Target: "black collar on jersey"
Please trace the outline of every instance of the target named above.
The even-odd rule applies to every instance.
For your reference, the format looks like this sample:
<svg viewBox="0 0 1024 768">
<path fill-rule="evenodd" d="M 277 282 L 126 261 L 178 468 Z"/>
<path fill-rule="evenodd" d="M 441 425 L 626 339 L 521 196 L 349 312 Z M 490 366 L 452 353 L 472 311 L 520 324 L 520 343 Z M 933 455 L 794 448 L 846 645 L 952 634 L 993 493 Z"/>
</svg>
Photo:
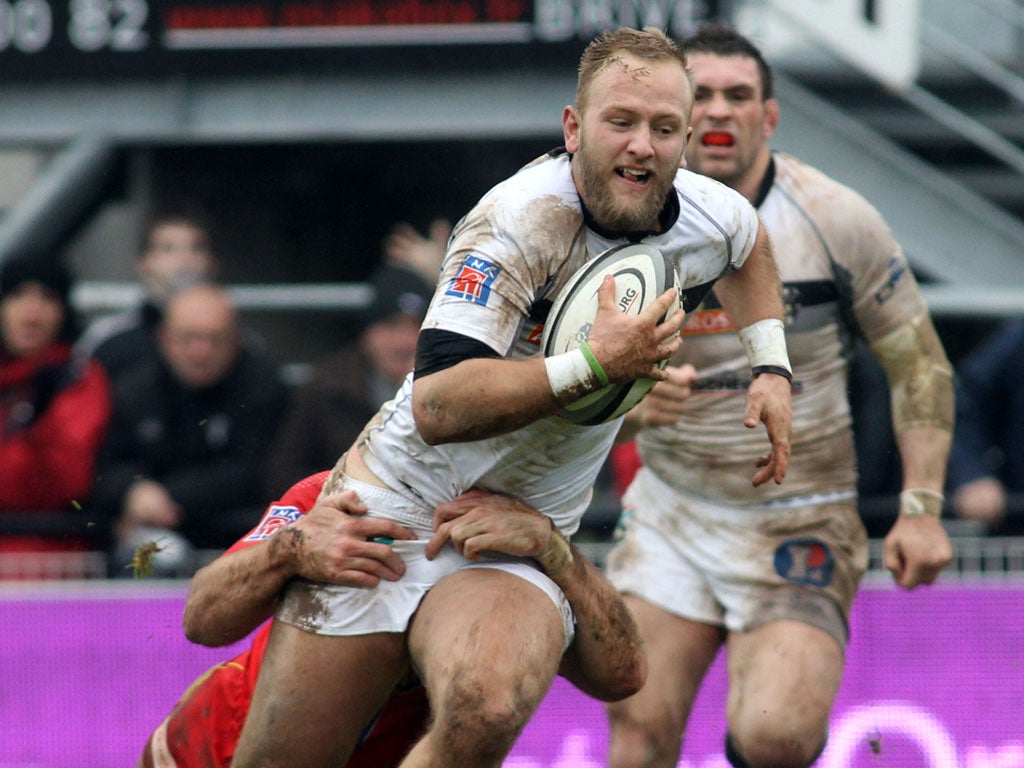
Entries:
<svg viewBox="0 0 1024 768">
<path fill-rule="evenodd" d="M 608 230 L 602 227 L 596 222 L 584 203 L 580 200 L 585 225 L 600 236 L 609 240 L 624 239 L 633 243 L 640 242 L 646 237 L 658 235 L 668 231 L 674 224 L 678 218 L 680 211 L 679 200 L 673 185 L 658 216 L 659 223 L 657 230 L 642 230 L 625 232 Z"/>
<path fill-rule="evenodd" d="M 759 208 L 768 195 L 773 185 L 776 173 L 776 169 L 774 161 L 774 156 L 770 156 L 769 164 L 759 186 L 756 197 L 753 202 L 754 208 Z"/>
</svg>

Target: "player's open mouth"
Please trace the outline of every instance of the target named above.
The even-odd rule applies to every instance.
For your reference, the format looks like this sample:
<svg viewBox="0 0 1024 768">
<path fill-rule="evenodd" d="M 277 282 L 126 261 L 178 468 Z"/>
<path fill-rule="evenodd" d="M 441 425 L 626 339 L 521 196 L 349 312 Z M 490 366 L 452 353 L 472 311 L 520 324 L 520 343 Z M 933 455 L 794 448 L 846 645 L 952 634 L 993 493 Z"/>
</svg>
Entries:
<svg viewBox="0 0 1024 768">
<path fill-rule="evenodd" d="M 619 176 L 627 180 L 640 185 L 646 185 L 652 176 L 651 172 L 643 169 L 631 168 L 619 168 L 615 170 Z"/>
<path fill-rule="evenodd" d="M 710 131 L 702 135 L 701 141 L 704 146 L 726 147 L 730 147 L 734 145 L 735 141 L 734 137 L 731 133 L 723 131 Z"/>
</svg>

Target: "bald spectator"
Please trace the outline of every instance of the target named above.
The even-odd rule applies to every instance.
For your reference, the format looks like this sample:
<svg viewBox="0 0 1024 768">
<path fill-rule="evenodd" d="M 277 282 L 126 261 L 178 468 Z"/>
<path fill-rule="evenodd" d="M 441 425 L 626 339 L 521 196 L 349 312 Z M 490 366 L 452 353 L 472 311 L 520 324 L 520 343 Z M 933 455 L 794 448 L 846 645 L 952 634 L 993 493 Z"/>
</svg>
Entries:
<svg viewBox="0 0 1024 768">
<path fill-rule="evenodd" d="M 171 298 L 156 332 L 158 356 L 140 359 L 114 381 L 114 412 L 110 432 L 101 453 L 94 500 L 99 513 L 112 520 L 116 541 L 112 559 L 112 575 L 123 575 L 137 546 L 148 540 L 166 543 L 165 567 L 180 574 L 189 568 L 182 560 L 190 547 L 221 549 L 231 544 L 260 517 L 266 450 L 272 443 L 286 396 L 275 361 L 242 344 L 238 314 L 225 289 L 207 283 L 183 288 Z"/>
<path fill-rule="evenodd" d="M 203 215 L 194 210 L 176 209 L 161 212 L 153 216 L 146 225 L 135 264 L 135 270 L 143 291 L 143 298 L 139 305 L 120 314 L 98 320 L 89 327 L 78 345 L 78 353 L 97 359 L 113 378 L 144 355 L 153 355 L 156 350 L 155 334 L 161 320 L 166 303 L 175 291 L 188 284 L 213 279 L 219 271 L 219 263 L 213 252 L 210 229 Z"/>
</svg>

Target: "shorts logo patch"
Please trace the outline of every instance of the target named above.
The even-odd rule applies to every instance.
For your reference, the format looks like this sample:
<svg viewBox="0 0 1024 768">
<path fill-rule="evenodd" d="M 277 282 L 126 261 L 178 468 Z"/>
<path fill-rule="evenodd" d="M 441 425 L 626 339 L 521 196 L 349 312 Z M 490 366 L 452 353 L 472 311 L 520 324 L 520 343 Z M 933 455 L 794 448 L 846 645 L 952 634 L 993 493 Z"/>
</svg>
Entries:
<svg viewBox="0 0 1024 768">
<path fill-rule="evenodd" d="M 782 543 L 776 550 L 774 556 L 774 565 L 777 572 L 781 577 L 789 581 L 822 587 L 831 584 L 834 575 L 835 560 L 827 545 L 816 539 L 803 538 L 790 540 Z"/>
<path fill-rule="evenodd" d="M 290 506 L 271 506 L 267 511 L 257 527 L 246 537 L 244 541 L 264 541 L 280 529 L 294 522 L 303 516 L 298 508 Z"/>
<path fill-rule="evenodd" d="M 445 295 L 461 298 L 476 304 L 483 306 L 487 305 L 491 291 L 491 287 L 501 269 L 489 261 L 470 255 L 465 260 L 458 273 L 450 282 Z"/>
</svg>

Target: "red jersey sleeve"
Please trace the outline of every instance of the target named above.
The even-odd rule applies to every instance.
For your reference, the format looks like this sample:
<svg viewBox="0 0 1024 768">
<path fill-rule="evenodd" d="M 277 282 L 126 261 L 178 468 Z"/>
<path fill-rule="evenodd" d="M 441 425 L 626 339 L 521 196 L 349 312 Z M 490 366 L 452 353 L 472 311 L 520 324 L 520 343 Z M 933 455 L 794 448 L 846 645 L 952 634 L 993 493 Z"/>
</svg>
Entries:
<svg viewBox="0 0 1024 768">
<path fill-rule="evenodd" d="M 228 553 L 244 549 L 266 540 L 277 531 L 297 520 L 313 507 L 325 482 L 330 475 L 330 471 L 325 471 L 307 477 L 293 485 L 279 500 L 270 504 L 255 528 L 228 549 Z"/>
</svg>

